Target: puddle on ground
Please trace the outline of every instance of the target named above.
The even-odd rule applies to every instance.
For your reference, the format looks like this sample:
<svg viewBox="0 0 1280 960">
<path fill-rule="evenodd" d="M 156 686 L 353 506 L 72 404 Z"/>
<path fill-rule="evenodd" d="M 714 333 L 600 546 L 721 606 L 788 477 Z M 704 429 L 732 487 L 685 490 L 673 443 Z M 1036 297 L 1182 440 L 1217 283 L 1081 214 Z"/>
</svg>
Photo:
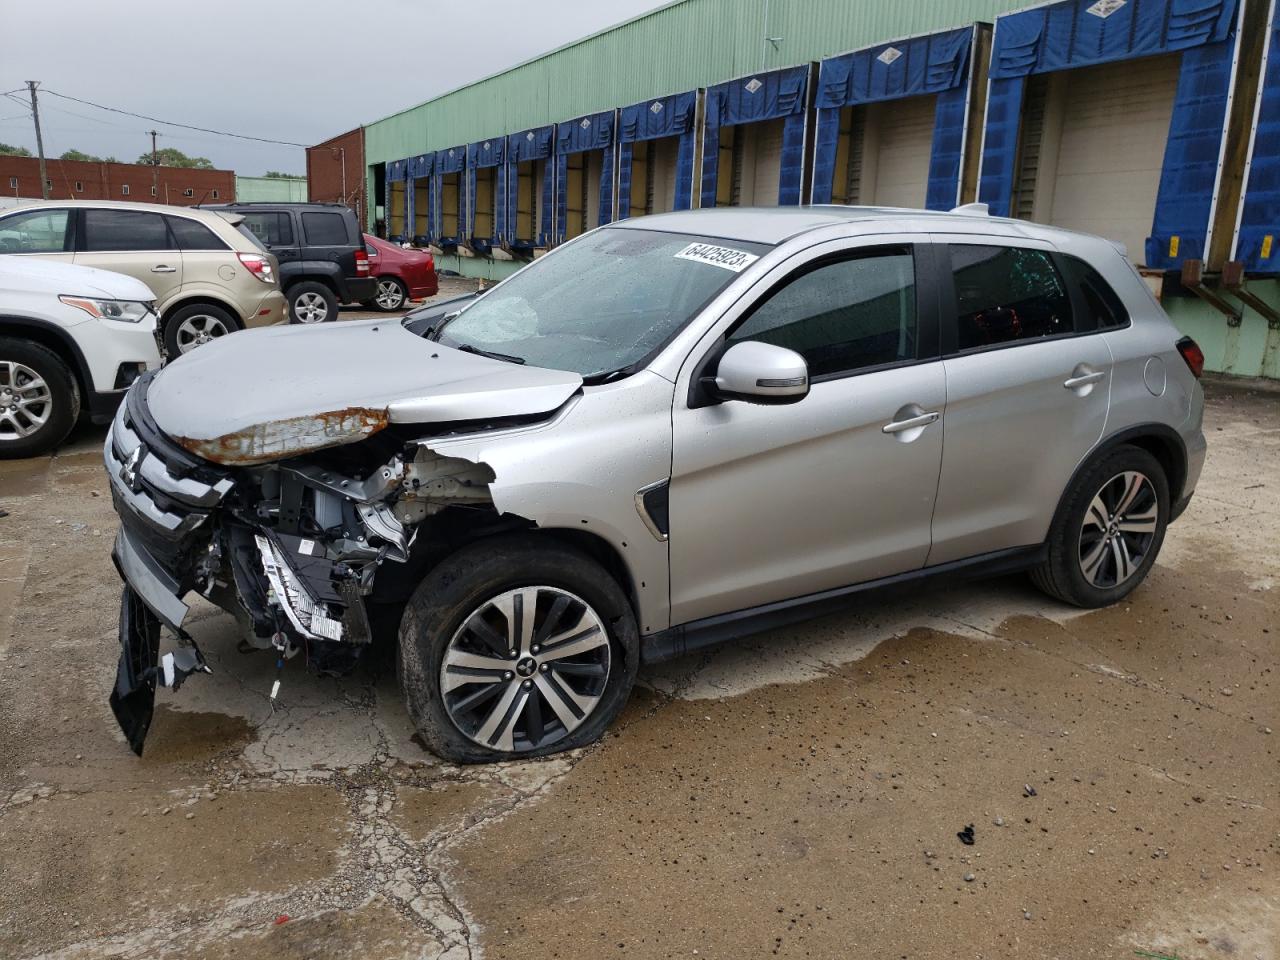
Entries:
<svg viewBox="0 0 1280 960">
<path fill-rule="evenodd" d="M 27 497 L 43 493 L 47 487 L 49 462 L 45 457 L 8 461 L 0 461 L 0 505 L 10 498 Z"/>
<path fill-rule="evenodd" d="M 237 752 L 256 739 L 256 731 L 245 718 L 209 712 L 182 711 L 164 704 L 157 704 L 141 762 L 143 767 L 155 767 L 179 764 L 199 764 L 231 751 Z"/>
</svg>

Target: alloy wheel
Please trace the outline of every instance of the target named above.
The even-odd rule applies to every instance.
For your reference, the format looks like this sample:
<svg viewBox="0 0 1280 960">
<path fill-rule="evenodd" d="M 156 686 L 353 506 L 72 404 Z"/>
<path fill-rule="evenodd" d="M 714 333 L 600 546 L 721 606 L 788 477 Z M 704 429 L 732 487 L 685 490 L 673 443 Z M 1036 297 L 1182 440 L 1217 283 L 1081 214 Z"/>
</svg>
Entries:
<svg viewBox="0 0 1280 960">
<path fill-rule="evenodd" d="M 508 752 L 528 751 L 562 739 L 584 723 L 598 706 L 608 682 L 610 667 L 610 640 L 602 619 L 590 605 L 576 595 L 552 586 L 527 586 L 505 592 L 481 603 L 466 617 L 446 648 L 440 670 L 440 687 L 446 712 L 454 726 L 472 741 L 487 748 Z"/>
<path fill-rule="evenodd" d="M 179 325 L 175 333 L 175 338 L 180 354 L 185 354 L 204 344 L 230 333 L 221 318 L 205 314 L 195 314 L 184 319 Z"/>
<path fill-rule="evenodd" d="M 1135 575 L 1142 567 L 1158 530 L 1159 502 L 1154 485 L 1145 474 L 1135 471 L 1124 471 L 1104 483 L 1087 507 L 1079 538 L 1079 563 L 1082 574 L 1096 588 L 1109 589 L 1119 586 Z"/>
<path fill-rule="evenodd" d="M 18 362 L 0 360 L 0 441 L 23 439 L 34 434 L 46 424 L 53 411 L 53 399 L 49 385 L 40 374 L 30 367 Z"/>
<path fill-rule="evenodd" d="M 327 302 L 323 296 L 314 292 L 304 292 L 294 299 L 294 315 L 297 322 L 307 324 L 324 322 L 328 316 L 329 310 Z"/>
<path fill-rule="evenodd" d="M 400 309 L 404 302 L 404 295 L 398 282 L 390 279 L 378 280 L 376 302 L 383 310 L 395 310 Z"/>
</svg>

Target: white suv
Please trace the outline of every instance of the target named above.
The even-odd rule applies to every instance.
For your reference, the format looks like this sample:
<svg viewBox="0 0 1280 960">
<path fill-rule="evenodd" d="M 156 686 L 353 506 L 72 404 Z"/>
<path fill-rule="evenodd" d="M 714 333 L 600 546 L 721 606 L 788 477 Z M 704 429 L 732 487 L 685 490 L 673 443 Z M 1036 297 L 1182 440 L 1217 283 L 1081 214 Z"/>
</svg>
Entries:
<svg viewBox="0 0 1280 960">
<path fill-rule="evenodd" d="M 104 270 L 10 256 L 0 256 L 0 458 L 25 457 L 46 451 L 65 439 L 83 409 L 94 422 L 108 422 L 128 387 L 145 371 L 157 369 L 162 362 L 157 340 L 154 295 L 144 283 L 130 277 Z"/>
</svg>

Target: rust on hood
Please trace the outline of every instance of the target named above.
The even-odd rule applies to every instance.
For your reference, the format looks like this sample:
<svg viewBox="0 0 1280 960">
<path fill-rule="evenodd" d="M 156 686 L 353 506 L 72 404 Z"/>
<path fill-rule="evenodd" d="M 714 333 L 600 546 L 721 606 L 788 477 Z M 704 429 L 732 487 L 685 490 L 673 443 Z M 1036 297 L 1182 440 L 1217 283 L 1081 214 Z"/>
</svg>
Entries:
<svg viewBox="0 0 1280 960">
<path fill-rule="evenodd" d="M 230 466 L 251 466 L 354 442 L 384 429 L 388 423 L 388 410 L 363 407 L 347 407 L 342 409 L 311 415 L 266 422 L 210 439 L 201 439 L 179 436 L 172 437 L 184 449 L 209 461 Z"/>
</svg>

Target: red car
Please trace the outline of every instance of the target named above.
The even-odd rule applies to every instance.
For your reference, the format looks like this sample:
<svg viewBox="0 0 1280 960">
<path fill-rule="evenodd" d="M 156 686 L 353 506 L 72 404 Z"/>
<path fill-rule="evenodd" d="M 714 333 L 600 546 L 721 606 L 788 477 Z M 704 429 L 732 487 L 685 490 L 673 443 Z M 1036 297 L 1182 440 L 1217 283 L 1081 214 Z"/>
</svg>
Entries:
<svg viewBox="0 0 1280 960">
<path fill-rule="evenodd" d="M 400 310 L 407 306 L 408 301 L 433 296 L 438 292 L 438 280 L 432 255 L 427 252 L 405 248 L 365 233 L 364 237 L 370 272 L 377 280 L 376 294 L 373 299 L 363 302 L 366 307 L 388 312 Z"/>
</svg>

